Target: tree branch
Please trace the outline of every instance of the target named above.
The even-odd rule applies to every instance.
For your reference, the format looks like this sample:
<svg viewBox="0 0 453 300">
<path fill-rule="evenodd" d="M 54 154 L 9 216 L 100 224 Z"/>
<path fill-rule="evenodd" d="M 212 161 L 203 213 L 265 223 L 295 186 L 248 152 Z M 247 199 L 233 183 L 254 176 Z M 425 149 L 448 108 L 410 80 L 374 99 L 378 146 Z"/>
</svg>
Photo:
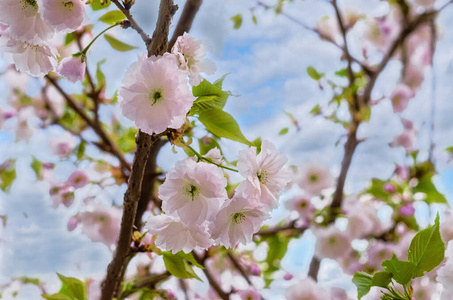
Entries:
<svg viewBox="0 0 453 300">
<path fill-rule="evenodd" d="M 126 17 L 130 23 L 131 28 L 133 28 L 141 37 L 147 47 L 151 43 L 151 39 L 137 23 L 131 14 L 129 10 L 124 7 L 119 1 L 120 0 L 111 0 L 119 9 Z"/>
<path fill-rule="evenodd" d="M 145 169 L 152 145 L 159 139 L 162 134 L 151 136 L 139 130 L 136 140 L 137 147 L 132 167 L 131 175 L 128 184 L 128 188 L 124 196 L 124 206 L 119 238 L 114 256 L 108 267 L 106 278 L 102 285 L 102 291 L 101 300 L 111 300 L 118 284 L 122 281 L 122 274 L 127 265 L 133 228 L 137 211 Z M 167 47 L 167 42 L 170 23 L 173 16 L 177 9 L 172 0 L 161 0 L 159 10 L 158 18 L 152 40 L 148 47 L 148 56 L 155 55 L 162 55 L 165 51 Z"/>
<path fill-rule="evenodd" d="M 195 17 L 203 1 L 204 0 L 187 0 L 184 7 L 181 15 L 177 25 L 175 29 L 171 39 L 168 44 L 167 51 L 170 52 L 172 48 L 178 37 L 184 34 L 184 32 L 189 32 L 192 26 Z"/>
<path fill-rule="evenodd" d="M 123 154 L 119 149 L 115 143 L 111 140 L 107 133 L 103 130 L 101 126 L 88 116 L 77 104 L 73 98 L 64 91 L 54 78 L 49 75 L 44 76 L 48 81 L 51 84 L 56 88 L 63 97 L 70 108 L 74 110 L 87 124 L 99 137 L 104 145 L 104 151 L 106 151 L 117 157 L 123 170 L 123 176 L 128 177 L 124 170 L 131 170 L 131 166 L 126 160 Z"/>
</svg>

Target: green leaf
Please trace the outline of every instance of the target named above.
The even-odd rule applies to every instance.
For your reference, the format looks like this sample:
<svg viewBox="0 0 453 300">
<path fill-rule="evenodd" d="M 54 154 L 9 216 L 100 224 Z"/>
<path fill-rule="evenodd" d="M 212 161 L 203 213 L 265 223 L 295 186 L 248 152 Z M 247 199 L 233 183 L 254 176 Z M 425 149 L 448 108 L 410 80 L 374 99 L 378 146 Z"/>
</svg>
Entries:
<svg viewBox="0 0 453 300">
<path fill-rule="evenodd" d="M 96 89 L 99 90 L 103 89 L 106 85 L 106 81 L 105 76 L 101 69 L 101 65 L 105 63 L 106 61 L 105 57 L 104 59 L 103 59 L 97 63 L 96 76 Z"/>
<path fill-rule="evenodd" d="M 182 279 L 195 278 L 201 281 L 201 280 L 196 274 L 193 270 L 191 266 L 184 260 L 184 258 L 177 254 L 171 254 L 171 252 L 164 252 L 163 254 L 163 258 L 166 269 L 174 276 Z"/>
<path fill-rule="evenodd" d="M 347 77 L 348 75 L 348 70 L 349 69 L 345 68 L 340 70 L 336 72 L 335 71 L 335 75 L 342 77 Z"/>
<path fill-rule="evenodd" d="M 85 152 L 86 146 L 86 142 L 83 140 L 82 140 L 79 145 L 77 152 L 77 160 L 81 160 L 83 157 Z"/>
<path fill-rule="evenodd" d="M 439 214 L 437 214 L 434 225 L 430 226 L 419 232 L 415 236 L 412 240 L 408 252 L 408 261 L 412 262 L 415 266 L 414 277 L 420 277 L 424 275 L 424 272 L 428 272 L 432 270 L 442 262 L 444 258 L 445 249 L 445 245 L 441 238 L 439 228 Z"/>
<path fill-rule="evenodd" d="M 43 163 L 38 160 L 33 156 L 32 155 L 32 160 L 31 167 L 35 173 L 37 179 L 39 179 L 41 178 L 41 174 L 43 167 Z"/>
<path fill-rule="evenodd" d="M 315 116 L 320 115 L 322 113 L 322 109 L 320 105 L 318 104 L 316 105 L 310 110 L 310 114 L 314 115 Z"/>
<path fill-rule="evenodd" d="M 64 44 L 64 46 L 67 46 L 72 43 L 75 39 L 75 34 L 73 33 L 68 33 L 67 35 L 66 33 Z"/>
<path fill-rule="evenodd" d="M 204 269 L 204 267 L 197 262 L 193 256 L 193 254 L 191 253 L 185 253 L 182 251 L 179 252 L 175 254 L 174 255 L 182 258 L 188 261 L 197 267 L 201 269 Z M 171 255 L 172 255 L 170 251 L 166 252 Z"/>
<path fill-rule="evenodd" d="M 392 274 L 394 280 L 398 283 L 402 285 L 407 285 L 411 280 L 413 276 L 415 265 L 411 262 L 398 260 L 394 252 L 391 259 L 382 262 L 383 269 Z"/>
<path fill-rule="evenodd" d="M 267 266 L 268 266 L 263 275 L 266 282 L 266 289 L 273 280 L 273 273 L 279 269 L 281 261 L 285 255 L 287 251 L 290 238 L 280 235 L 276 235 L 265 239 L 268 244 L 268 251 L 266 259 Z"/>
<path fill-rule="evenodd" d="M 312 79 L 317 80 L 321 79 L 324 75 L 325 74 L 319 73 L 311 66 L 308 66 L 310 67 L 307 67 L 307 72 L 308 74 Z"/>
<path fill-rule="evenodd" d="M 288 134 L 289 128 L 287 127 L 285 128 L 284 128 L 279 131 L 279 135 L 281 136 L 286 134 L 287 132 Z"/>
<path fill-rule="evenodd" d="M 372 276 L 366 273 L 362 272 L 355 272 L 355 273 L 353 277 L 352 282 L 356 285 L 358 293 L 358 298 L 359 300 L 368 293 L 371 287 L 371 283 L 373 278 Z"/>
<path fill-rule="evenodd" d="M 371 187 L 367 189 L 365 193 L 371 194 L 373 196 L 377 199 L 383 200 L 384 201 L 388 201 L 391 195 L 384 190 L 385 181 L 379 179 L 373 178 L 371 181 Z"/>
<path fill-rule="evenodd" d="M 235 29 L 239 29 L 241 27 L 242 23 L 242 14 L 238 14 L 230 18 L 233 22 L 234 26 L 232 27 Z"/>
<path fill-rule="evenodd" d="M 129 51 L 137 48 L 137 47 L 129 45 L 125 43 L 120 41 L 112 36 L 108 34 L 104 34 L 104 37 L 111 46 L 114 49 L 118 51 L 123 52 Z"/>
<path fill-rule="evenodd" d="M 3 169 L 2 170 L 0 165 L 0 188 L 4 191 L 9 191 L 10 188 L 12 184 L 16 178 L 16 174 L 15 165 L 14 161 L 8 161 L 6 164 L 8 165 Z"/>
<path fill-rule="evenodd" d="M 108 12 L 99 18 L 99 21 L 106 23 L 110 25 L 113 25 L 122 20 L 126 19 L 126 16 L 120 11 L 111 11 L 109 12 Z"/>
<path fill-rule="evenodd" d="M 444 195 L 439 192 L 435 186 L 432 181 L 432 175 L 430 174 L 425 174 L 419 181 L 417 185 L 413 189 L 413 193 L 421 192 L 426 194 L 426 199 L 424 199 L 425 202 L 429 204 L 434 203 L 447 203 L 447 201 Z"/>
<path fill-rule="evenodd" d="M 81 281 L 75 278 L 71 277 L 66 277 L 58 273 L 57 272 L 58 277 L 59 277 L 63 284 L 62 290 L 60 292 L 66 291 L 68 296 L 73 297 L 70 299 L 85 300 L 87 297 L 84 283 Z"/>
<path fill-rule="evenodd" d="M 390 283 L 392 279 L 392 274 L 389 272 L 383 271 L 379 271 L 374 274 L 371 282 L 371 286 L 375 286 L 385 288 L 387 288 Z"/>
<path fill-rule="evenodd" d="M 138 131 L 138 130 L 132 127 L 128 127 L 130 128 L 122 128 L 122 130 L 118 138 L 118 143 L 117 143 L 120 149 L 123 153 L 129 153 L 133 151 L 136 147 L 135 137 Z"/>
<path fill-rule="evenodd" d="M 57 293 L 52 295 L 43 294 L 42 296 L 44 299 L 51 300 L 73 300 L 75 299 L 67 295 L 61 293 Z"/>
<path fill-rule="evenodd" d="M 213 108 L 223 109 L 226 103 L 229 94 L 221 89 L 224 77 L 217 81 L 213 84 L 204 79 L 198 86 L 193 87 L 192 91 L 193 95 L 198 98 L 194 102 L 191 114 L 196 114 L 201 111 Z"/>
<path fill-rule="evenodd" d="M 199 112 L 199 120 L 206 128 L 210 132 L 217 136 L 240 142 L 247 145 L 252 145 L 252 143 L 245 138 L 241 131 L 239 126 L 234 118 L 229 114 L 217 108 L 212 108 Z"/>
<path fill-rule="evenodd" d="M 91 2 L 91 7 L 93 11 L 95 11 L 103 9 L 108 7 L 111 3 L 111 1 L 109 0 L 93 0 L 92 4 Z"/>
<path fill-rule="evenodd" d="M 257 24 L 257 20 L 256 16 L 252 16 L 252 20 L 255 25 Z"/>
</svg>

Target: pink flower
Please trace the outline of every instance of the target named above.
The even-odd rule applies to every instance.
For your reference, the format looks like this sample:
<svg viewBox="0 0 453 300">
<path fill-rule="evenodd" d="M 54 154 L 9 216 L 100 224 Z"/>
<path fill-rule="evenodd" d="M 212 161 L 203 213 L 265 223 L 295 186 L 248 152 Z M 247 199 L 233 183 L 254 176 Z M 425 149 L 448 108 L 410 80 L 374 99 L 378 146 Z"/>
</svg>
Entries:
<svg viewBox="0 0 453 300">
<path fill-rule="evenodd" d="M 69 231 L 73 231 L 77 227 L 79 220 L 79 218 L 75 216 L 72 216 L 68 221 L 67 226 L 67 230 Z"/>
<path fill-rule="evenodd" d="M 78 57 L 70 56 L 63 59 L 60 63 L 57 69 L 58 73 L 66 78 L 73 83 L 83 80 L 85 75 L 86 63 L 84 59 L 83 55 Z"/>
<path fill-rule="evenodd" d="M 50 142 L 50 146 L 52 153 L 60 157 L 61 158 L 68 157 L 71 153 L 71 152 L 75 145 L 75 141 L 74 136 L 69 133 L 65 131 L 62 135 L 57 137 L 53 137 Z"/>
<path fill-rule="evenodd" d="M 115 245 L 119 235 L 122 213 L 121 209 L 113 206 L 109 208 L 104 207 L 100 205 L 90 205 L 87 210 L 80 213 L 79 215 L 80 219 L 80 223 L 82 226 L 82 232 L 90 238 L 94 242 L 100 242 L 110 246 Z"/>
<path fill-rule="evenodd" d="M 260 294 L 258 291 L 251 287 L 250 287 L 246 290 L 239 290 L 235 293 L 240 296 L 240 299 L 245 300 L 260 300 L 262 299 Z"/>
<path fill-rule="evenodd" d="M 368 259 L 367 264 L 374 267 L 378 268 L 383 261 L 391 258 L 393 252 L 397 252 L 396 246 L 394 244 L 390 243 L 386 243 L 379 241 L 374 242 L 376 243 L 372 243 L 368 250 Z"/>
<path fill-rule="evenodd" d="M 404 181 L 408 180 L 410 175 L 410 171 L 408 167 L 406 166 L 401 165 L 397 165 L 395 168 L 395 174 L 396 174 L 399 181 Z"/>
<path fill-rule="evenodd" d="M 81 170 L 75 170 L 69 177 L 67 181 L 67 184 L 75 188 L 81 188 L 88 184 L 89 183 L 89 179 L 85 171 Z"/>
<path fill-rule="evenodd" d="M 201 225 L 191 225 L 182 223 L 179 218 L 164 214 L 156 216 L 150 216 L 146 224 L 146 228 L 148 229 L 150 234 L 157 235 L 155 242 L 157 246 L 166 251 L 172 251 L 173 254 L 183 250 L 186 254 L 194 249 L 207 249 L 213 244 L 213 240 L 210 237 L 205 224 Z"/>
<path fill-rule="evenodd" d="M 407 151 L 413 151 L 413 145 L 415 141 L 416 137 L 416 131 L 412 122 L 412 121 L 406 119 L 402 119 L 404 130 L 400 135 L 395 136 L 395 137 L 391 145 L 394 146 L 400 146 L 404 147 Z"/>
<path fill-rule="evenodd" d="M 180 64 L 180 68 L 188 72 L 189 74 L 189 81 L 191 85 L 195 86 L 199 85 L 203 78 L 201 77 L 200 73 L 205 73 L 209 75 L 214 73 L 216 68 L 214 63 L 210 59 L 205 58 L 206 52 L 206 46 L 204 42 L 200 40 L 194 38 L 186 32 L 181 36 L 179 36 L 174 45 L 171 52 L 177 56 Z"/>
<path fill-rule="evenodd" d="M 300 217 L 304 219 L 309 221 L 313 219 L 314 215 L 315 207 L 311 204 L 310 197 L 304 196 L 296 196 L 291 199 L 287 202 L 286 203 L 286 207 L 290 210 L 294 210 L 298 212 Z"/>
<path fill-rule="evenodd" d="M 324 17 L 317 22 L 316 28 L 322 38 L 335 42 L 339 42 L 341 35 L 340 29 L 338 25 L 338 21 L 334 18 L 330 17 Z"/>
<path fill-rule="evenodd" d="M 303 280 L 298 282 L 286 291 L 285 295 L 287 300 L 303 300 L 307 299 L 314 300 L 323 300 L 330 299 L 328 295 L 327 291 L 318 286 L 314 280 L 308 277 Z"/>
<path fill-rule="evenodd" d="M 396 192 L 396 188 L 395 188 L 394 184 L 393 184 L 389 182 L 387 183 L 385 183 L 383 187 L 384 191 L 388 193 L 394 193 Z"/>
<path fill-rule="evenodd" d="M 42 7 L 41 11 L 43 19 L 58 32 L 68 33 L 77 30 L 87 18 L 85 9 L 82 0 L 42 0 Z"/>
<path fill-rule="evenodd" d="M 317 195 L 321 193 L 325 189 L 331 187 L 334 183 L 334 179 L 330 172 L 329 168 L 325 165 L 314 163 L 309 163 L 302 165 L 299 169 L 299 173 L 296 178 L 296 181 L 301 188 L 308 193 L 313 195 Z"/>
<path fill-rule="evenodd" d="M 214 165 L 202 162 L 198 163 L 189 158 L 184 160 L 177 162 L 174 169 L 167 173 L 166 179 L 159 189 L 159 196 L 162 201 L 162 208 L 166 213 L 178 215 L 182 222 L 190 224 L 200 224 L 207 220 L 211 220 L 217 213 L 220 207 L 227 198 L 226 186 L 227 182 L 222 170 L 218 167 Z"/>
<path fill-rule="evenodd" d="M 11 35 L 11 37 L 24 42 L 32 44 L 40 43 L 51 38 L 55 31 L 42 19 L 40 14 L 37 0 L 0 0 L 0 21 L 8 25 Z"/>
<path fill-rule="evenodd" d="M 0 32 L 0 50 L 4 51 L 4 58 L 10 63 L 15 64 L 17 70 L 28 74 L 35 77 L 41 77 L 56 69 L 58 63 L 57 58 L 57 50 L 49 44 L 43 44 L 41 45 L 19 40 L 11 37 L 7 34 Z"/>
<path fill-rule="evenodd" d="M 50 188 L 49 193 L 53 202 L 53 207 L 56 207 L 62 204 L 66 207 L 70 207 L 73 204 L 74 200 L 74 195 L 73 188 L 69 186 L 65 183 L 56 183 Z"/>
<path fill-rule="evenodd" d="M 265 220 L 269 218 L 269 214 L 261 210 L 249 202 L 249 199 L 245 198 L 240 195 L 235 195 L 232 199 L 224 203 L 214 221 L 210 226 L 212 238 L 216 241 L 217 244 L 225 246 L 227 248 L 235 248 L 239 243 L 246 244 L 252 240 L 253 234 L 257 232 L 261 227 Z"/>
<path fill-rule="evenodd" d="M 157 57 L 153 56 L 143 61 L 139 65 L 133 64 L 126 74 L 126 78 L 123 82 L 124 86 L 119 90 L 118 95 L 123 114 L 128 118 L 133 121 L 138 128 L 149 134 L 160 133 L 164 131 L 168 128 L 178 129 L 184 124 L 186 117 L 195 99 L 188 87 L 185 73 L 178 68 L 176 58 L 171 55 Z"/>
<path fill-rule="evenodd" d="M 444 215 L 441 219 L 440 227 L 440 231 L 442 238 L 443 242 L 447 242 L 453 239 L 453 214 L 451 210 L 447 210 Z"/>
<path fill-rule="evenodd" d="M 351 249 L 350 238 L 345 232 L 341 231 L 333 225 L 328 226 L 330 227 L 324 228 L 318 228 L 314 231 L 317 238 L 316 243 L 316 248 L 315 255 L 319 258 L 333 258 L 331 259 L 339 258 L 347 254 Z"/>
<path fill-rule="evenodd" d="M 399 211 L 401 215 L 406 217 L 411 216 L 413 216 L 415 212 L 415 209 L 411 202 L 403 206 L 401 207 L 400 207 Z"/>
<path fill-rule="evenodd" d="M 288 273 L 286 273 L 283 278 L 284 280 L 288 281 L 292 279 L 293 279 L 294 276 L 292 274 Z"/>
<path fill-rule="evenodd" d="M 393 109 L 395 113 L 400 113 L 404 111 L 408 105 L 410 99 L 411 99 L 416 96 L 415 95 L 415 91 L 408 86 L 404 84 L 399 84 L 392 93 L 390 99 L 391 97 Z"/>
<path fill-rule="evenodd" d="M 279 152 L 271 142 L 265 140 L 262 144 L 260 153 L 256 156 L 256 147 L 251 147 L 247 150 L 240 151 L 237 164 L 239 174 L 247 178 L 237 189 L 236 193 L 240 192 L 250 199 L 258 201 L 257 205 L 264 204 L 267 211 L 278 207 L 278 197 L 281 192 L 291 180 L 292 174 L 291 170 L 286 166 L 287 158 Z"/>
</svg>

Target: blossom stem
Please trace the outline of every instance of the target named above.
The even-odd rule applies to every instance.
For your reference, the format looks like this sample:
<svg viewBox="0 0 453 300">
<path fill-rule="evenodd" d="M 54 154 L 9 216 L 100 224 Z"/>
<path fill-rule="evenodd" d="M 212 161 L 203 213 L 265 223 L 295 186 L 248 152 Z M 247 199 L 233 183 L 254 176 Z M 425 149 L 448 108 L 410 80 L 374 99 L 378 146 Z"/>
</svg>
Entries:
<svg viewBox="0 0 453 300">
<path fill-rule="evenodd" d="M 184 145 L 193 152 L 197 157 L 199 161 L 204 161 L 217 166 L 221 168 L 223 168 L 231 171 L 238 172 L 238 170 L 228 167 L 218 164 L 212 161 L 212 159 L 204 157 L 195 150 L 190 146 L 188 145 Z"/>
<path fill-rule="evenodd" d="M 122 22 L 118 22 L 105 29 L 96 36 L 83 50 L 77 53 L 73 54 L 73 56 L 80 56 L 84 57 L 89 49 L 96 40 L 102 35 L 109 30 L 113 28 L 122 24 Z"/>
</svg>

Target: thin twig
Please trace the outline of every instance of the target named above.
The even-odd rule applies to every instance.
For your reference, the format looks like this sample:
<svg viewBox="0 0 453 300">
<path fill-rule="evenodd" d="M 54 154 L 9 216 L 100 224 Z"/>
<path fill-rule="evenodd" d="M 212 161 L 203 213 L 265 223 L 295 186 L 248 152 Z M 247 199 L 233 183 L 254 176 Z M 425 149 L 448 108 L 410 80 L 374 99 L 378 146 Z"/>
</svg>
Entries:
<svg viewBox="0 0 453 300">
<path fill-rule="evenodd" d="M 113 0 L 110 2 L 113 2 L 126 17 L 130 23 L 131 27 L 140 35 L 146 46 L 147 46 L 151 43 L 151 39 L 137 23 L 131 14 L 129 10 L 124 7 L 118 0 Z"/>
</svg>

